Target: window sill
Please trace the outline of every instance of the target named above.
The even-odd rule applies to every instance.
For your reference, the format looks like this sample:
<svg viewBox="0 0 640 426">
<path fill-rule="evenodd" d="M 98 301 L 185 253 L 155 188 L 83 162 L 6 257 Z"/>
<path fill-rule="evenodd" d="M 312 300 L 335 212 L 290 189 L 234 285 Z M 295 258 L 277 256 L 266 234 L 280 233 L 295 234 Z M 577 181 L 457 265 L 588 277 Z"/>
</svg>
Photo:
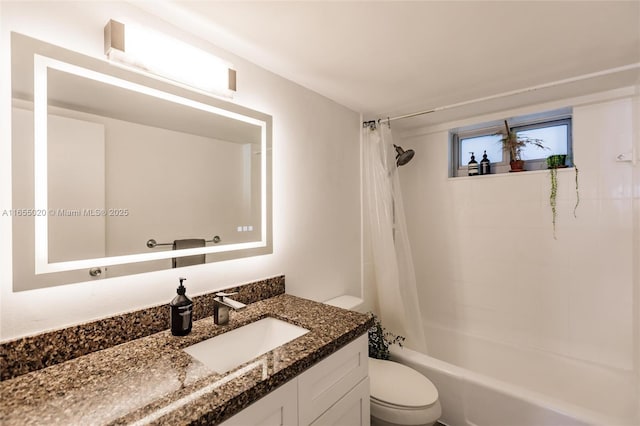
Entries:
<svg viewBox="0 0 640 426">
<path fill-rule="evenodd" d="M 536 170 L 526 171 L 511 173 L 510 172 L 485 175 L 470 176 L 466 176 L 448 177 L 448 181 L 464 181 L 482 179 L 503 178 L 515 176 L 543 174 L 548 174 L 550 169 L 542 169 L 540 170 Z M 558 173 L 562 174 L 571 171 L 574 173 L 574 166 L 569 166 L 569 167 L 557 169 Z"/>
</svg>

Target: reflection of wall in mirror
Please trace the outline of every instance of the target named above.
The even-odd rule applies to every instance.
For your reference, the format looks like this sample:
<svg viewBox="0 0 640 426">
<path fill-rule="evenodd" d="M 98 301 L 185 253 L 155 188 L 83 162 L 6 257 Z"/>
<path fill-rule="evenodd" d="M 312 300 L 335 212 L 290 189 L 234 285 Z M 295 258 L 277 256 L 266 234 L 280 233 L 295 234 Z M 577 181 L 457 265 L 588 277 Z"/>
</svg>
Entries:
<svg viewBox="0 0 640 426">
<path fill-rule="evenodd" d="M 238 217 L 242 209 L 242 145 L 222 142 L 202 137 L 114 120 L 110 120 L 107 154 L 108 171 L 107 186 L 107 206 L 118 209 L 127 209 L 128 217 L 108 217 L 107 252 L 109 256 L 144 252 L 146 241 L 153 238 L 162 243 L 184 238 L 204 238 L 209 240 L 215 235 L 219 235 L 225 243 L 232 242 Z"/>
<path fill-rule="evenodd" d="M 106 217 L 100 214 L 105 208 L 105 128 L 101 124 L 49 114 L 47 127 L 48 137 L 47 143 L 48 165 L 47 175 L 49 216 L 48 221 L 48 241 L 49 263 L 74 260 L 105 257 L 105 241 Z"/>
</svg>

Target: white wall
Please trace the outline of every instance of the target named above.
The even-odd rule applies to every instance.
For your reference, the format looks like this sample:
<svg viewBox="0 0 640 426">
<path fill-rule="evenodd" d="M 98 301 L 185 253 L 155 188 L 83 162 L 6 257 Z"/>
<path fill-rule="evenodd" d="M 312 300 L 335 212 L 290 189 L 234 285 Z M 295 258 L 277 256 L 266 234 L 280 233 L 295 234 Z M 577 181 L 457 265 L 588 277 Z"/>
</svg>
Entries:
<svg viewBox="0 0 640 426">
<path fill-rule="evenodd" d="M 405 134 L 401 141 L 402 147 L 415 149 L 417 153 L 410 166 L 401 170 L 404 198 L 424 321 L 428 324 L 448 328 L 493 340 L 549 352 L 629 371 L 637 368 L 638 281 L 633 274 L 640 260 L 638 250 L 638 194 L 640 185 L 631 164 L 616 162 L 616 155 L 632 151 L 634 126 L 640 118 L 633 114 L 633 91 L 630 87 L 623 98 L 594 101 L 595 96 L 508 111 Z M 553 238 L 549 200 L 549 173 L 540 171 L 479 177 L 448 178 L 448 128 L 573 105 L 573 145 L 575 161 L 579 168 L 580 200 L 576 219 L 572 214 L 575 198 L 574 169 L 559 170 L 557 241 Z"/>
<path fill-rule="evenodd" d="M 0 11 L 0 210 L 11 208 L 10 117 L 10 31 L 15 31 L 95 57 L 103 57 L 103 28 L 108 19 L 127 16 L 213 52 L 233 63 L 238 73 L 238 90 L 234 102 L 273 115 L 273 226 L 274 254 L 113 279 L 16 293 L 12 291 L 11 220 L 0 215 L 0 338 L 4 340 L 169 301 L 174 296 L 179 274 L 186 276 L 188 293 L 192 295 L 239 283 L 285 273 L 288 293 L 322 301 L 346 292 L 358 295 L 360 287 L 360 253 L 359 140 L 360 118 L 358 114 L 314 93 L 191 36 L 122 2 L 1 2 Z"/>
</svg>

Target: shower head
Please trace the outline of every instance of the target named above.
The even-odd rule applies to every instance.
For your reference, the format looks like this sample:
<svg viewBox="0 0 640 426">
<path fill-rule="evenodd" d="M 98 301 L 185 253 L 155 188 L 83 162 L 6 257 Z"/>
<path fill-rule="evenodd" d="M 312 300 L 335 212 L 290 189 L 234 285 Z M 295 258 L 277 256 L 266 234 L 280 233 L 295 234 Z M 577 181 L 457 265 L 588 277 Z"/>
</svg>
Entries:
<svg viewBox="0 0 640 426">
<path fill-rule="evenodd" d="M 398 167 L 406 164 L 412 159 L 415 154 L 414 150 L 410 149 L 405 151 L 401 147 L 397 146 L 394 143 L 394 147 L 396 151 L 396 158 L 397 162 L 396 163 Z"/>
</svg>

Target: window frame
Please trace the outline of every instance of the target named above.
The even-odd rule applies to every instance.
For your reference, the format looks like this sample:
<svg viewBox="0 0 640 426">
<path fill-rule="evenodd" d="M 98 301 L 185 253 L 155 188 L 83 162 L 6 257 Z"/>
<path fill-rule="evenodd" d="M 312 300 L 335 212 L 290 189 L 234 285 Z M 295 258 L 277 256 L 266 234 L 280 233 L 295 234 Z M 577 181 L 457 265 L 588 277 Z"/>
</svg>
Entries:
<svg viewBox="0 0 640 426">
<path fill-rule="evenodd" d="M 500 134 L 504 135 L 504 120 L 471 126 L 464 128 L 450 130 L 451 150 L 450 177 L 461 177 L 468 176 L 467 164 L 460 161 L 461 143 L 462 139 Z M 572 119 L 571 112 L 558 115 L 549 113 L 537 114 L 535 118 L 521 117 L 509 119 L 511 132 L 516 132 L 563 125 L 567 125 L 567 166 L 573 167 Z M 499 174 L 508 173 L 510 169 L 508 154 L 503 151 L 501 162 L 491 162 L 491 174 Z M 525 169 L 529 171 L 547 169 L 546 159 L 552 152 L 548 151 L 546 155 L 539 159 L 525 160 Z M 482 154 L 476 152 L 476 161 L 480 162 Z"/>
</svg>

